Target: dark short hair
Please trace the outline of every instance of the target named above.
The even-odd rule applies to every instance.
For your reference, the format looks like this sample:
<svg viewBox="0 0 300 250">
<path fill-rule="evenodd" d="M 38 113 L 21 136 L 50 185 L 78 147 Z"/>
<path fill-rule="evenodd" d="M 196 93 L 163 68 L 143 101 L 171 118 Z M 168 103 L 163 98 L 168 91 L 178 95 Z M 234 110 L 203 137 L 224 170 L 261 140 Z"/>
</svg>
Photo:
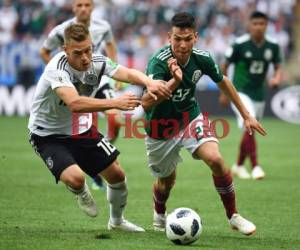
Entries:
<svg viewBox="0 0 300 250">
<path fill-rule="evenodd" d="M 81 42 L 85 40 L 89 37 L 89 31 L 87 27 L 85 25 L 81 24 L 73 24 L 69 26 L 64 30 L 64 43 L 66 44 L 71 41 L 69 40 L 74 40 L 78 42 Z"/>
<path fill-rule="evenodd" d="M 172 27 L 187 28 L 191 28 L 195 29 L 196 25 L 194 16 L 187 12 L 179 12 L 172 17 L 171 22 Z"/>
<path fill-rule="evenodd" d="M 267 21 L 269 20 L 268 15 L 262 12 L 258 11 L 253 11 L 255 12 L 252 12 L 250 16 L 250 20 L 258 18 L 262 18 L 266 20 Z"/>
</svg>

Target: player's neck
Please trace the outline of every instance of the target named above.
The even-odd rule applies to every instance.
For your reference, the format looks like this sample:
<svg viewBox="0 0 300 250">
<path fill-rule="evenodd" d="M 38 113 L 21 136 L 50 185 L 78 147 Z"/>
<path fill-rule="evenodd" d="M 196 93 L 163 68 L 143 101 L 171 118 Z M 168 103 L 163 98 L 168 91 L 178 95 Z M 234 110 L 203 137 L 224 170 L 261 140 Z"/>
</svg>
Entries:
<svg viewBox="0 0 300 250">
<path fill-rule="evenodd" d="M 263 45 L 265 41 L 265 37 L 263 36 L 258 37 L 252 36 L 251 39 L 257 46 L 259 46 Z"/>
<path fill-rule="evenodd" d="M 176 58 L 178 62 L 179 65 L 183 67 L 185 67 L 188 63 L 190 59 L 190 55 L 187 59 L 181 60 L 177 58 Z"/>
<path fill-rule="evenodd" d="M 76 22 L 79 23 L 83 24 L 84 26 L 89 27 L 90 25 L 90 19 L 85 21 L 81 21 L 83 20 L 79 21 L 76 17 Z"/>
</svg>

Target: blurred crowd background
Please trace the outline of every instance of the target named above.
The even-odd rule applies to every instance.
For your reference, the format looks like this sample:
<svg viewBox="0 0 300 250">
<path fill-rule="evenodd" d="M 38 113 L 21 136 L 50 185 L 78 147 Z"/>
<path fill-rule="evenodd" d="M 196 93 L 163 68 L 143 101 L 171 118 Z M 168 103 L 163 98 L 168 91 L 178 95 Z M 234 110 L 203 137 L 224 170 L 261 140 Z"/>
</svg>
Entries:
<svg viewBox="0 0 300 250">
<path fill-rule="evenodd" d="M 222 60 L 226 49 L 235 38 L 247 31 L 247 23 L 249 15 L 253 10 L 257 9 L 267 13 L 270 18 L 268 34 L 277 39 L 284 52 L 285 59 L 289 60 L 295 49 L 295 35 L 294 28 L 297 21 L 297 13 L 296 9 L 299 4 L 298 0 L 143 0 L 95 0 L 95 10 L 92 17 L 104 19 L 111 24 L 118 48 L 119 62 L 128 66 L 144 70 L 149 56 L 156 50 L 167 42 L 166 33 L 169 29 L 168 23 L 175 12 L 184 10 L 192 13 L 196 16 L 198 24 L 198 31 L 200 37 L 198 47 L 202 49 L 210 51 L 213 56 L 219 64 Z M 0 84 L 11 86 L 17 83 L 28 85 L 33 84 L 41 72 L 44 66 L 39 56 L 39 49 L 50 30 L 56 25 L 73 16 L 71 4 L 72 0 L 44 0 L 40 1 L 34 0 L 1 0 L 0 7 Z"/>
</svg>

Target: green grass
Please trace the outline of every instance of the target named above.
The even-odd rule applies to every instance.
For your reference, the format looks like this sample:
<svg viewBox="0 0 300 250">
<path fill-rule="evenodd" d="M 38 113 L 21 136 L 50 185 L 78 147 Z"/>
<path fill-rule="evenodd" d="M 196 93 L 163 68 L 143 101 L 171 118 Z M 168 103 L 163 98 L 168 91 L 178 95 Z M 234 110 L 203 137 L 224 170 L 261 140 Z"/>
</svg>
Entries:
<svg viewBox="0 0 300 250">
<path fill-rule="evenodd" d="M 131 139 L 121 139 L 116 143 L 121 152 L 120 160 L 127 174 L 129 190 L 128 204 L 125 217 L 146 228 L 147 232 L 143 234 L 135 234 L 106 231 L 106 225 L 108 218 L 108 205 L 103 191 L 92 191 L 100 209 L 100 215 L 96 218 L 88 218 L 78 208 L 73 196 L 62 184 L 56 185 L 52 176 L 41 160 L 35 155 L 28 142 L 27 129 L 27 118 L 10 118 L 0 117 L 0 249 L 123 249 L 183 249 L 184 247 L 176 246 L 167 240 L 164 234 L 152 231 L 152 199 L 151 190 L 153 179 L 147 167 L 143 140 Z M 300 164 L 298 159 L 300 152 L 300 126 L 289 124 L 273 119 L 265 119 L 263 123 L 268 132 L 268 136 L 264 138 L 258 136 L 259 160 L 268 175 L 263 181 L 235 180 L 239 212 L 257 224 L 257 233 L 251 237 L 245 237 L 236 232 L 230 230 L 225 217 L 223 207 L 213 186 L 210 171 L 202 162 L 192 160 L 188 153 L 183 151 L 184 162 L 178 169 L 178 179 L 168 203 L 168 211 L 181 206 L 189 207 L 199 212 L 203 220 L 204 230 L 199 241 L 185 249 L 300 249 L 300 212 L 299 184 L 300 172 Z M 231 130 L 229 136 L 221 141 L 221 151 L 230 166 L 235 160 L 240 133 L 231 119 Z"/>
</svg>

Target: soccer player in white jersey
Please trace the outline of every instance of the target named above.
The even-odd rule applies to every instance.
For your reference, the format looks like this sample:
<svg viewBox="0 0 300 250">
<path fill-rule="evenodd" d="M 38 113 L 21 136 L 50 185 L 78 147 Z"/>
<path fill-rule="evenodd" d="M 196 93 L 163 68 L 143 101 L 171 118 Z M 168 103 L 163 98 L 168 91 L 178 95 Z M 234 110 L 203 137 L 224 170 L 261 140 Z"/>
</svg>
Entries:
<svg viewBox="0 0 300 250">
<path fill-rule="evenodd" d="M 76 23 L 82 23 L 88 27 L 91 36 L 93 47 L 93 52 L 100 53 L 103 47 L 107 56 L 114 61 L 117 62 L 117 51 L 111 27 L 105 20 L 97 19 L 91 19 L 91 14 L 94 7 L 93 0 L 73 0 L 73 10 L 75 17 L 64 22 L 56 27 L 49 33 L 48 37 L 44 42 L 43 46 L 40 51 L 40 54 L 45 63 L 49 62 L 51 58 L 51 52 L 61 48 L 63 45 L 64 29 L 70 25 Z M 121 125 L 121 120 L 120 111 L 116 109 L 110 109 L 104 111 L 105 114 L 115 118 L 108 121 L 114 121 L 107 124 L 107 137 L 111 143 L 117 138 Z M 95 97 L 102 99 L 110 99 L 115 97 L 115 93 L 108 77 L 103 76 Z M 101 178 L 97 176 L 92 186 L 93 189 L 105 188 Z"/>
<path fill-rule="evenodd" d="M 114 79 L 137 84 L 146 87 L 153 98 L 161 94 L 170 98 L 170 92 L 161 81 L 154 81 L 141 72 L 118 65 L 110 59 L 99 54 L 92 54 L 92 44 L 88 29 L 83 24 L 72 24 L 65 29 L 64 36 L 64 51 L 59 53 L 52 58 L 46 67 L 37 85 L 29 120 L 30 142 L 35 150 L 45 163 L 57 181 L 62 181 L 70 191 L 76 195 L 79 206 L 86 214 L 93 217 L 97 216 L 97 207 L 85 181 L 84 172 L 92 177 L 100 174 L 107 182 L 107 198 L 110 204 L 110 218 L 108 224 L 108 229 L 117 229 L 135 232 L 143 232 L 144 229 L 131 223 L 124 219 L 123 211 L 127 202 L 127 188 L 125 174 L 117 160 L 119 152 L 113 145 L 108 142 L 92 123 L 92 112 L 96 112 L 114 108 L 122 110 L 131 110 L 140 104 L 140 100 L 132 94 L 128 94 L 112 99 L 98 99 L 93 97 L 96 92 L 102 76 L 107 75 Z"/>
</svg>

